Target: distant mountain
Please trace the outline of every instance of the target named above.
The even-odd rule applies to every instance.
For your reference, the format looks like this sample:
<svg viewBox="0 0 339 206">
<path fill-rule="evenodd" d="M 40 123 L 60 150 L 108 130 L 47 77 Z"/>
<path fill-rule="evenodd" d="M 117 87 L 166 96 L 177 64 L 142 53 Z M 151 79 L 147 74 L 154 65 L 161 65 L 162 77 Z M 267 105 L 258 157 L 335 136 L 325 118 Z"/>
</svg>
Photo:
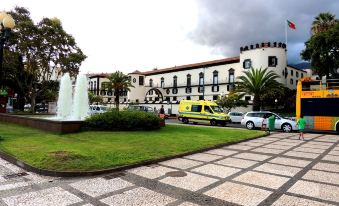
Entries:
<svg viewBox="0 0 339 206">
<path fill-rule="evenodd" d="M 296 67 L 296 68 L 304 70 L 305 69 L 310 69 L 311 67 L 311 63 L 309 62 L 302 62 L 297 64 L 293 64 L 290 66 Z"/>
</svg>

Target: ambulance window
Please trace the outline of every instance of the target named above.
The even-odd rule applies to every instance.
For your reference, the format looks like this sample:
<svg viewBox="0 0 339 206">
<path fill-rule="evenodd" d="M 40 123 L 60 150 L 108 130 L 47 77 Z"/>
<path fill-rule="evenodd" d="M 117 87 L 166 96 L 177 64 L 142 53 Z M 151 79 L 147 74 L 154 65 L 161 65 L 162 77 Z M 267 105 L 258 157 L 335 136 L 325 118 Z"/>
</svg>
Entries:
<svg viewBox="0 0 339 206">
<path fill-rule="evenodd" d="M 202 108 L 202 106 L 200 105 L 192 105 L 191 111 L 194 112 L 201 112 Z"/>
<path fill-rule="evenodd" d="M 204 109 L 205 112 L 213 113 L 209 106 L 206 106 L 205 104 Z"/>
</svg>

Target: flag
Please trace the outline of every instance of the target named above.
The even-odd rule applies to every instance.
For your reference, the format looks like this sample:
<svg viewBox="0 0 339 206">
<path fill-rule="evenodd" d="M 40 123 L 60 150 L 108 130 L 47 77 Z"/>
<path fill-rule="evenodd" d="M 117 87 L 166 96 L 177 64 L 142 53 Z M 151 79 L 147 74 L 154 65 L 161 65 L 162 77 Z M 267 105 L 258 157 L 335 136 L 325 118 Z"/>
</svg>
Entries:
<svg viewBox="0 0 339 206">
<path fill-rule="evenodd" d="M 295 30 L 296 29 L 296 25 L 292 22 L 288 20 L 287 19 L 287 23 L 289 27 L 290 28 Z"/>
</svg>

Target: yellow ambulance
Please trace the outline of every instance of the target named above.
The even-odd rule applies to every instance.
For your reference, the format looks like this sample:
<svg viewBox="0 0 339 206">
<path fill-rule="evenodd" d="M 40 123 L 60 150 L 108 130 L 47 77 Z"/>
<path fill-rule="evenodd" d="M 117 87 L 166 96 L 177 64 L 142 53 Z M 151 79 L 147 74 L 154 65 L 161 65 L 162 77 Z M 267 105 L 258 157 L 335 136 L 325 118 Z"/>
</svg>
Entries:
<svg viewBox="0 0 339 206">
<path fill-rule="evenodd" d="M 225 113 L 224 113 L 223 109 L 214 102 L 213 101 L 199 100 L 196 101 L 192 100 L 184 100 L 180 101 L 179 109 L 179 113 L 178 120 L 181 121 L 186 124 L 192 121 L 195 125 L 199 122 L 205 123 L 209 123 L 213 126 L 219 124 L 223 126 L 227 126 L 226 125 L 230 120 L 229 116 Z"/>
</svg>

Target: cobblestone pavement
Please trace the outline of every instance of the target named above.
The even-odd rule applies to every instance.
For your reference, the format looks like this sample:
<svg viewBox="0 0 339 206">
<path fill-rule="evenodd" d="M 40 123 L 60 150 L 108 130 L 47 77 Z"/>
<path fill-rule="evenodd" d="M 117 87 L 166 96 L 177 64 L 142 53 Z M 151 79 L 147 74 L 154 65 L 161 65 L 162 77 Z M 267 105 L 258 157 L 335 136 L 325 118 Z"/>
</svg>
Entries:
<svg viewBox="0 0 339 206">
<path fill-rule="evenodd" d="M 209 151 L 133 169 L 124 172 L 88 178 L 60 178 L 40 176 L 23 170 L 5 161 L 0 158 L 0 205 L 20 206 L 33 205 L 71 205 L 75 206 L 82 205 L 167 205 L 171 206 L 216 205 L 273 205 L 277 206 L 294 205 L 339 205 L 339 135 L 306 134 L 306 141 L 299 141 L 296 134 L 276 133 L 269 136 Z"/>
</svg>

